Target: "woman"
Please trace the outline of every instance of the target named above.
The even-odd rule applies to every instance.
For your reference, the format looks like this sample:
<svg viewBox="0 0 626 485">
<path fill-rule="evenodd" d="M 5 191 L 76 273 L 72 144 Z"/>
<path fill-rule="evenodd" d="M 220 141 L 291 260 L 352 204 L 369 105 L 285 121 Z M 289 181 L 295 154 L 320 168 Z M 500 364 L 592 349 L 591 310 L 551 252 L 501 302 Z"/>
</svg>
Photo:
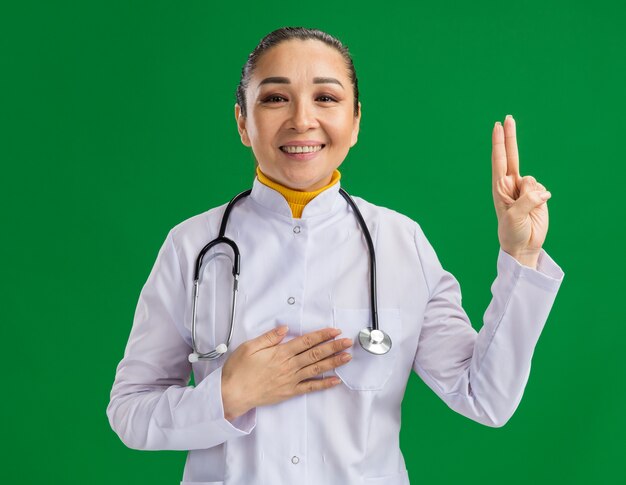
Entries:
<svg viewBox="0 0 626 485">
<path fill-rule="evenodd" d="M 371 234 L 375 253 L 379 329 L 388 337 L 373 352 L 360 344 L 360 331 L 372 326 L 367 238 L 348 200 L 340 195 L 339 167 L 358 137 L 361 114 L 356 75 L 348 50 L 336 39 L 317 30 L 284 27 L 265 36 L 243 67 L 234 113 L 242 143 L 251 148 L 259 165 L 251 193 L 232 208 L 224 234 L 237 243 L 241 254 L 241 270 L 232 339 L 225 353 L 217 358 L 190 363 L 187 356 L 210 351 L 228 339 L 231 314 L 233 250 L 222 243 L 209 249 L 201 276 L 195 342 L 191 330 L 194 273 L 197 254 L 217 236 L 226 204 L 181 222 L 169 232 L 140 296 L 126 352 L 117 369 L 107 413 L 112 427 L 126 445 L 134 449 L 189 450 L 182 483 L 239 484 L 409 484 L 408 476 L 399 443 L 401 401 L 412 368 L 453 411 L 488 426 L 502 427 L 517 408 L 529 375 L 532 353 L 563 278 L 563 272 L 542 248 L 548 227 L 547 192 L 532 176 L 520 177 L 513 118 L 493 127 L 493 192 L 500 244 L 493 295 L 480 332 L 475 331 L 461 305 L 461 291 L 455 278 L 443 269 L 419 224 L 396 212 L 353 198 Z M 197 385 L 187 385 L 192 371 Z"/>
</svg>

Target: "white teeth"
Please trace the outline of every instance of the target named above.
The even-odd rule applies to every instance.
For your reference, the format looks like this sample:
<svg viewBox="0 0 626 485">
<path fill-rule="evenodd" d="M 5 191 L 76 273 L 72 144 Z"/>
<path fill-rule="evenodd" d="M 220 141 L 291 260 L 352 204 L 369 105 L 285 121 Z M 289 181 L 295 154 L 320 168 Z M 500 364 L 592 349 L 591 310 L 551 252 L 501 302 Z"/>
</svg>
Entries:
<svg viewBox="0 0 626 485">
<path fill-rule="evenodd" d="M 280 149 L 288 153 L 303 153 L 316 152 L 322 149 L 322 145 L 317 145 L 319 146 L 284 146 Z"/>
</svg>

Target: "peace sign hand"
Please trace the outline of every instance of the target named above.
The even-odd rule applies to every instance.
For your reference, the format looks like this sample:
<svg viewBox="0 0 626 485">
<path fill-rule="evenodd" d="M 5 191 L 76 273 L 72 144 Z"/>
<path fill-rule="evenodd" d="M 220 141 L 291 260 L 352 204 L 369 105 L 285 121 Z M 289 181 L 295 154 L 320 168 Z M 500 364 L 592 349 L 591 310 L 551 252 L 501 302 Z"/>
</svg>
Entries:
<svg viewBox="0 0 626 485">
<path fill-rule="evenodd" d="M 511 115 L 507 115 L 503 128 L 499 121 L 494 126 L 492 136 L 492 188 L 495 208 L 498 220 L 498 236 L 501 248 L 521 263 L 532 267 L 536 266 L 537 259 L 545 240 L 548 228 L 548 212 L 547 201 L 552 195 L 532 176 L 520 176 L 515 122 Z"/>
</svg>

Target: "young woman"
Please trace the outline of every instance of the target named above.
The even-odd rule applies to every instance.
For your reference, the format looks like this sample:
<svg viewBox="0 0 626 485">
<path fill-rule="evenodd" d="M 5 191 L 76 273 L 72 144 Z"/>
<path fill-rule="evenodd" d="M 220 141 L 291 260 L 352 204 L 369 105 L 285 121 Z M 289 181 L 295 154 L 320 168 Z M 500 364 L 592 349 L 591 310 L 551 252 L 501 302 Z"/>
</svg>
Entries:
<svg viewBox="0 0 626 485">
<path fill-rule="evenodd" d="M 547 191 L 531 176 L 520 177 L 513 118 L 493 128 L 493 193 L 500 244 L 493 298 L 484 315 L 484 324 L 477 334 L 462 307 L 459 283 L 441 264 L 418 223 L 403 215 L 341 192 L 339 167 L 358 138 L 361 115 L 356 74 L 349 52 L 337 39 L 317 29 L 283 28 L 268 34 L 248 57 L 237 92 L 235 115 L 242 144 L 251 147 L 258 165 L 252 189 L 227 208 L 227 203 L 181 222 L 169 232 L 141 294 L 124 357 L 118 367 L 107 412 L 112 427 L 129 448 L 151 450 L 189 450 L 182 483 L 224 484 L 409 484 L 408 475 L 399 444 L 401 401 L 412 369 L 453 410 L 486 426 L 503 427 L 518 406 L 528 379 L 532 354 L 565 274 L 542 248 L 548 226 Z M 232 288 L 240 253 L 237 299 Z M 221 244 L 210 245 L 222 233 Z M 188 386 L 193 371 L 196 386 Z"/>
</svg>

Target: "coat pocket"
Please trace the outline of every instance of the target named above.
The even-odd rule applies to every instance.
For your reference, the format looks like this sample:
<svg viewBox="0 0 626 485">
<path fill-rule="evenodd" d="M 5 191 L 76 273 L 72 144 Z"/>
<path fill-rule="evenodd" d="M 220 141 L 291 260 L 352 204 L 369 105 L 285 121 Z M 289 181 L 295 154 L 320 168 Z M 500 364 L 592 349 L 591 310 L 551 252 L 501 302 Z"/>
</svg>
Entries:
<svg viewBox="0 0 626 485">
<path fill-rule="evenodd" d="M 380 477 L 373 477 L 369 478 L 365 477 L 363 480 L 363 485 L 409 485 L 409 477 L 408 472 L 406 469 L 401 472 L 397 474 L 384 476 Z"/>
<path fill-rule="evenodd" d="M 333 309 L 334 327 L 341 329 L 343 333 L 336 338 L 349 338 L 353 339 L 353 346 L 345 350 L 352 355 L 352 360 L 334 369 L 335 372 L 350 389 L 359 391 L 378 390 L 382 389 L 392 374 L 399 346 L 393 344 L 401 341 L 401 322 L 399 309 L 378 309 L 378 321 L 380 329 L 390 336 L 392 344 L 390 349 L 387 353 L 380 355 L 373 354 L 363 349 L 359 341 L 359 333 L 363 328 L 371 326 L 371 309 Z"/>
<path fill-rule="evenodd" d="M 205 481 L 201 482 L 197 482 L 184 481 L 180 482 L 180 485 L 224 485 L 224 481 L 213 481 L 207 482 Z"/>
</svg>

